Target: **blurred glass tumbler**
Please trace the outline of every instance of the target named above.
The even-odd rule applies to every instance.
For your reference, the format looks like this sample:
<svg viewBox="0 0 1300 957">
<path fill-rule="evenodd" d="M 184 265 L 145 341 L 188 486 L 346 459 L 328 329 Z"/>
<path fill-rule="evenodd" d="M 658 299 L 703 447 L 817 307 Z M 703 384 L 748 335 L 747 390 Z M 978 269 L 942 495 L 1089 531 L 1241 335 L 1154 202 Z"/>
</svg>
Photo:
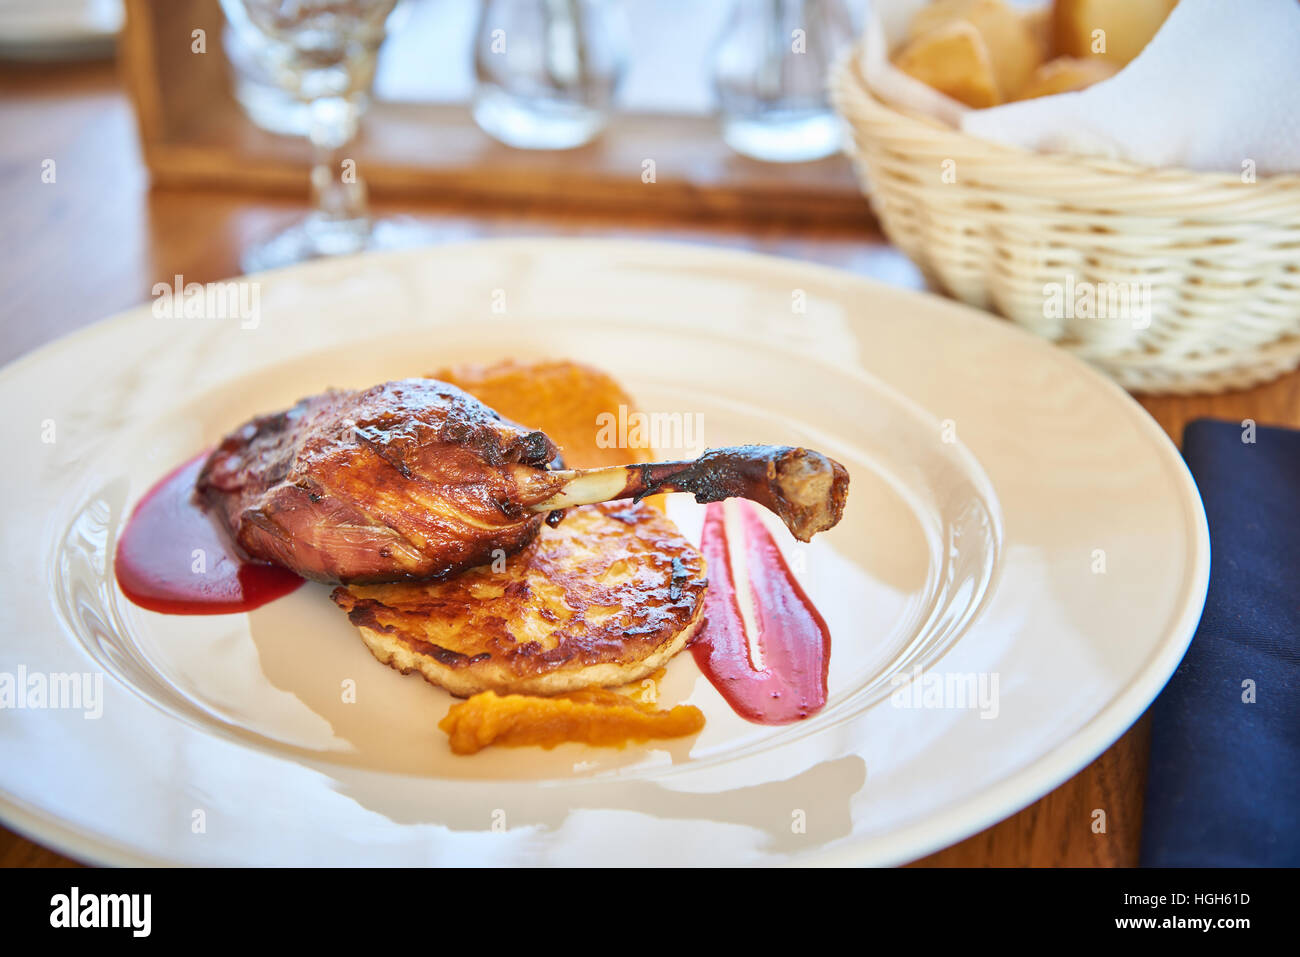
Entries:
<svg viewBox="0 0 1300 957">
<path fill-rule="evenodd" d="M 247 271 L 258 271 L 315 258 L 412 244 L 424 238 L 398 222 L 373 223 L 369 214 L 366 188 L 354 161 L 344 156 L 341 149 L 353 139 L 374 78 L 377 55 L 397 0 L 221 0 L 238 46 L 256 72 L 245 78 L 258 101 L 249 110 L 263 109 L 262 123 L 293 133 L 304 124 L 313 148 L 311 183 L 314 210 L 305 220 L 245 253 L 242 264 Z"/>
<path fill-rule="evenodd" d="M 477 82 L 472 113 L 480 128 L 506 145 L 528 149 L 570 149 L 591 141 L 605 126 L 613 95 L 625 71 L 627 56 L 627 29 L 622 0 L 483 0 L 475 41 L 474 61 Z"/>
<path fill-rule="evenodd" d="M 802 162 L 823 158 L 840 150 L 843 139 L 843 125 L 829 103 L 825 82 L 833 63 L 853 42 L 856 27 L 845 0 L 735 0 L 730 18 L 714 50 L 713 77 L 721 113 L 722 135 L 727 144 L 738 153 L 769 162 Z"/>
</svg>

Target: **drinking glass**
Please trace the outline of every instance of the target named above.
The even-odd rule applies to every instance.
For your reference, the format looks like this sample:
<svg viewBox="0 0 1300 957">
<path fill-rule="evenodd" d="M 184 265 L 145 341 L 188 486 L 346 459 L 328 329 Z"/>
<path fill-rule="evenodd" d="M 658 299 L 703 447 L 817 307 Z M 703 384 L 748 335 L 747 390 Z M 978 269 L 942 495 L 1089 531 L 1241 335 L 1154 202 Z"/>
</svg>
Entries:
<svg viewBox="0 0 1300 957">
<path fill-rule="evenodd" d="M 829 70 L 839 55 L 851 45 L 855 33 L 853 16 L 844 0 L 734 0 L 732 13 L 714 51 L 714 82 L 720 106 L 723 138 L 733 150 L 753 158 L 775 162 L 799 162 L 822 158 L 841 149 L 843 126 L 830 105 L 825 86 Z"/>
<path fill-rule="evenodd" d="M 249 23 L 239 0 L 221 0 L 228 21 L 222 32 L 222 46 L 229 64 L 234 96 L 247 116 L 262 129 L 282 135 L 307 138 L 309 130 L 308 105 L 286 90 L 274 80 L 266 64 L 268 43 L 263 34 Z"/>
<path fill-rule="evenodd" d="M 241 30 L 254 31 L 259 42 L 257 59 L 273 83 L 304 106 L 307 135 L 314 151 L 310 177 L 313 211 L 300 223 L 245 252 L 242 264 L 247 271 L 257 271 L 320 257 L 355 253 L 366 249 L 405 246 L 423 241 L 423 230 L 400 221 L 373 222 L 369 212 L 366 187 L 354 160 L 345 156 L 343 148 L 353 140 L 373 79 L 379 49 L 398 0 L 221 0 L 228 16 Z"/>
<path fill-rule="evenodd" d="M 475 42 L 474 58 L 477 83 L 472 113 L 480 128 L 508 146 L 532 149 L 568 149 L 590 142 L 604 127 L 615 90 L 625 71 L 627 59 L 626 17 L 621 0 L 483 0 Z"/>
</svg>

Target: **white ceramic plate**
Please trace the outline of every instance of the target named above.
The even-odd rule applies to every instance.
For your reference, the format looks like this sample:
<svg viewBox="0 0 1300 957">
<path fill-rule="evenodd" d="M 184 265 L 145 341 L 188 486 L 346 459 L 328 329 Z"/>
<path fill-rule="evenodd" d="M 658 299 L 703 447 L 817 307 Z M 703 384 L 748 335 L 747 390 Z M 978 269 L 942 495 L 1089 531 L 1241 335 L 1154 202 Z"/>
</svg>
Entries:
<svg viewBox="0 0 1300 957">
<path fill-rule="evenodd" d="M 801 263 L 678 245 L 552 240 L 488 242 L 321 263 L 257 277 L 260 318 L 161 318 L 143 307 L 49 346 L 0 372 L 9 462 L 1 473 L 0 675 L 103 674 L 97 718 L 83 708 L 0 709 L 0 814 L 13 826 L 76 857 L 94 862 L 474 864 L 904 862 L 969 835 L 1025 806 L 1088 764 L 1139 716 L 1179 662 L 1201 611 L 1208 575 L 1208 534 L 1197 492 L 1174 446 L 1131 398 L 1077 360 L 972 309 Z M 253 413 L 279 408 L 328 385 L 357 386 L 428 371 L 447 363 L 515 356 L 568 356 L 612 371 L 649 412 L 700 414 L 706 444 L 805 443 L 845 462 L 853 480 L 844 522 L 806 547 L 782 537 L 792 563 L 833 629 L 829 706 L 812 720 L 777 729 L 737 719 L 685 654 L 671 663 L 664 698 L 699 705 L 708 723 L 698 738 L 626 748 L 491 749 L 471 758 L 452 757 L 436 724 L 451 700 L 441 691 L 374 662 L 323 586 L 310 585 L 249 615 L 172 618 L 139 610 L 117 592 L 110 567 L 114 540 L 133 504 L 155 479 Z M 689 535 L 698 531 L 698 507 L 675 496 L 672 512 Z M 925 668 L 916 694 L 899 695 L 894 676 Z"/>
<path fill-rule="evenodd" d="M 0 0 L 0 58 L 18 61 L 47 62 L 71 61 L 110 56 L 124 17 L 122 0 Z"/>
</svg>

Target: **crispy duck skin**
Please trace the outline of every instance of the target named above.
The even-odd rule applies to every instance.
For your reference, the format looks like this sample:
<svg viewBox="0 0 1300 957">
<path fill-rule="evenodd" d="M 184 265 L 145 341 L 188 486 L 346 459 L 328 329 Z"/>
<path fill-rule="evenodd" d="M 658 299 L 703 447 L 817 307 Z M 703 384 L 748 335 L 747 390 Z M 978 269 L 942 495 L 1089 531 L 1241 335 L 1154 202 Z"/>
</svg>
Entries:
<svg viewBox="0 0 1300 957">
<path fill-rule="evenodd" d="M 195 491 L 248 557 L 285 566 L 307 578 L 323 582 L 361 584 L 442 579 L 522 549 L 533 540 L 543 521 L 559 521 L 565 508 L 673 491 L 690 492 L 700 503 L 741 496 L 767 506 L 803 541 L 840 521 L 848 488 L 848 473 L 840 464 L 813 450 L 773 446 L 746 446 L 708 450 L 698 460 L 571 470 L 559 468 L 559 449 L 546 434 L 516 425 L 456 387 L 433 379 L 406 379 L 359 391 L 331 391 L 304 399 L 287 411 L 254 419 L 226 437 L 205 461 Z"/>
<path fill-rule="evenodd" d="M 283 565 L 310 579 L 341 584 L 437 579 L 491 561 L 497 548 L 509 554 L 529 544 L 547 515 L 527 507 L 557 490 L 563 479 L 543 470 L 558 457 L 558 449 L 545 434 L 510 423 L 460 389 L 433 379 L 408 379 L 357 391 L 330 391 L 304 399 L 287 411 L 256 418 L 226 437 L 208 458 L 197 480 L 197 493 L 249 558 Z"/>
</svg>

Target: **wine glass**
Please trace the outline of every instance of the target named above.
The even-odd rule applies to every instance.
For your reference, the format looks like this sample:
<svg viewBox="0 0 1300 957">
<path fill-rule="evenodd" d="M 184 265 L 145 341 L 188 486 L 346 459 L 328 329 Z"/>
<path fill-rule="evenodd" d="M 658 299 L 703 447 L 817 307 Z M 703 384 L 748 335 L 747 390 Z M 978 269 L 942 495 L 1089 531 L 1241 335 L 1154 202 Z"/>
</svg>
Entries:
<svg viewBox="0 0 1300 957">
<path fill-rule="evenodd" d="M 345 156 L 343 148 L 354 139 L 374 76 L 378 52 L 399 0 L 220 0 L 229 19 L 241 29 L 254 31 L 262 42 L 256 47 L 261 66 L 274 83 L 305 106 L 307 135 L 314 151 L 310 176 L 313 210 L 304 220 L 244 253 L 242 266 L 250 273 L 320 257 L 350 254 L 369 249 L 412 245 L 428 240 L 424 231 L 408 223 L 389 220 L 374 222 L 370 216 L 366 187 L 354 160 Z"/>
</svg>

